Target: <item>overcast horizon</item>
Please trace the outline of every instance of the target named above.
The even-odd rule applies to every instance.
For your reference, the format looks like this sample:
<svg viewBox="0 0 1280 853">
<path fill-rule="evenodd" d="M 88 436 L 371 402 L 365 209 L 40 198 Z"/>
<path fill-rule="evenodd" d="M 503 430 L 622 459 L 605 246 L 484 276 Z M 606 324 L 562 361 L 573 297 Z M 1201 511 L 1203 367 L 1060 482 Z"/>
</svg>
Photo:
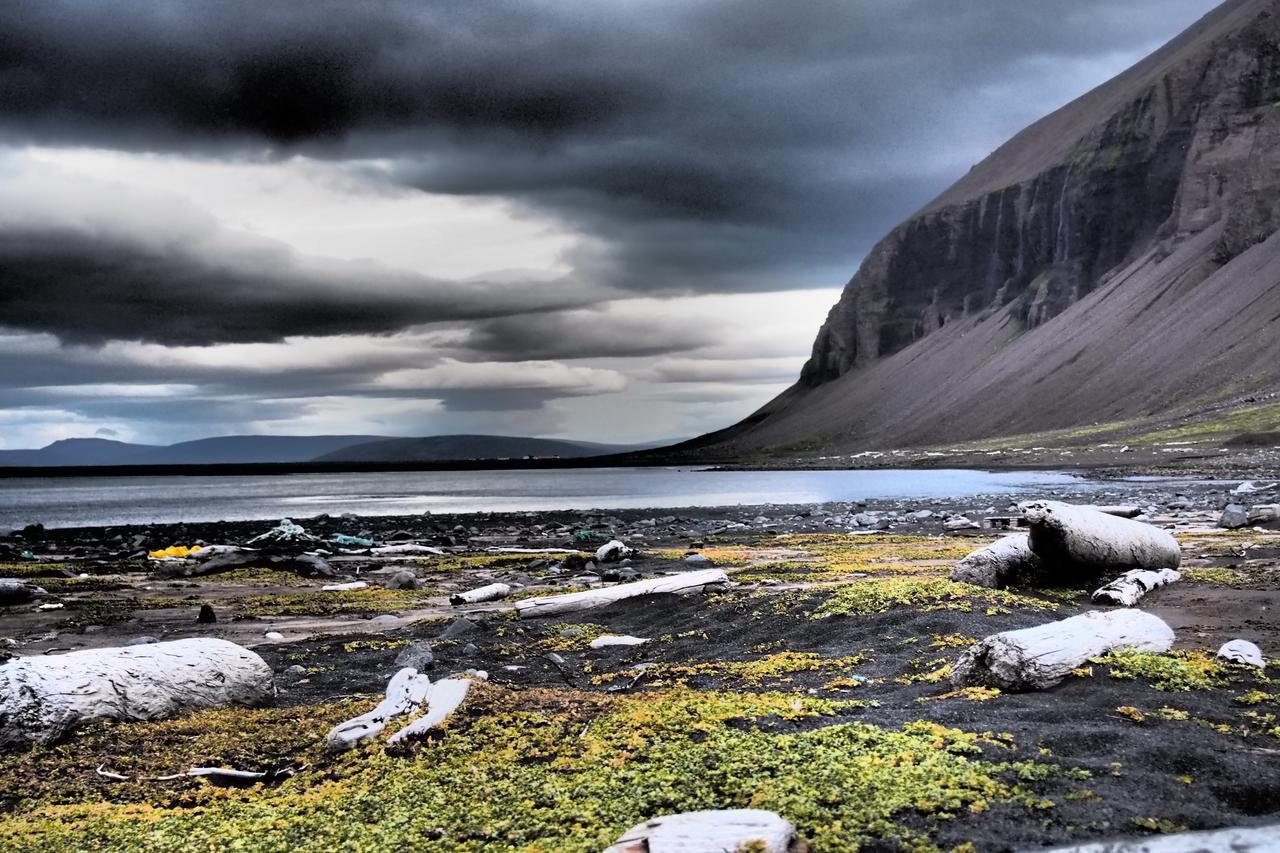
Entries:
<svg viewBox="0 0 1280 853">
<path fill-rule="evenodd" d="M 795 381 L 823 318 L 871 245 L 1020 129 L 1130 66 L 1213 8 L 1213 0 L 1043 2 L 931 3 L 758 2 L 420 3 L 77 2 L 21 0 L 0 5 L 0 448 L 38 447 L 71 436 L 163 444 L 227 434 L 531 435 L 625 444 L 695 436 L 743 418 Z"/>
</svg>

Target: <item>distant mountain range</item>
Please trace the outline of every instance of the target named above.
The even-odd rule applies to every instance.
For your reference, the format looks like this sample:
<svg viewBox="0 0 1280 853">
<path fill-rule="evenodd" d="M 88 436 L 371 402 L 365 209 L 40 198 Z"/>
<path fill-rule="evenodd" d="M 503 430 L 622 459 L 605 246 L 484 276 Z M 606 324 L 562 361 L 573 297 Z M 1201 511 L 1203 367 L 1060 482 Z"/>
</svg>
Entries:
<svg viewBox="0 0 1280 853">
<path fill-rule="evenodd" d="M 663 445 L 614 445 L 540 438 L 478 435 L 452 435 L 412 438 L 361 435 L 327 436 L 279 436 L 251 435 L 208 438 L 164 446 L 136 444 L 96 438 L 65 439 L 36 450 L 0 450 L 0 467 L 26 467 L 239 464 L 271 463 L 426 462 L 534 458 L 582 458 L 647 449 Z"/>
</svg>

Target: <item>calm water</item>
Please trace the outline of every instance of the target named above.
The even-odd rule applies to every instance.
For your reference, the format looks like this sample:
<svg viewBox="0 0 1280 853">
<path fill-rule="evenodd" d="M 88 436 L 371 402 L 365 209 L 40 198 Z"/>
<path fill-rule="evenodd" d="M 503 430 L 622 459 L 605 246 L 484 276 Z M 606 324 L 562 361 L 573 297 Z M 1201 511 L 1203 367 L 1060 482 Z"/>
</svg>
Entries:
<svg viewBox="0 0 1280 853">
<path fill-rule="evenodd" d="M 452 512 L 708 506 L 822 502 L 880 498 L 947 498 L 977 495 L 1014 495 L 1032 491 L 1086 489 L 1096 484 L 1066 474 L 1047 472 L 990 472 L 966 470 L 902 470 L 723 472 L 684 468 L 643 468 L 635 469 L 599 469 L 313 474 L 261 476 L 175 476 L 104 478 L 28 478 L 0 480 L 0 530 L 38 521 L 50 527 L 189 521 L 271 519 L 345 513 L 376 515 Z"/>
</svg>

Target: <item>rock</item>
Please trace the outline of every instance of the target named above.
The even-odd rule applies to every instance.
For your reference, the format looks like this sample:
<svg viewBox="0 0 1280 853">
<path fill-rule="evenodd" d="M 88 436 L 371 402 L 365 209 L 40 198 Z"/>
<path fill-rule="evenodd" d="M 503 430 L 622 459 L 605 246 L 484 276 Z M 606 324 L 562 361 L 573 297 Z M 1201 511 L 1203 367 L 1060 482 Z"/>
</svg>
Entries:
<svg viewBox="0 0 1280 853">
<path fill-rule="evenodd" d="M 386 588 L 391 589 L 402 589 L 415 590 L 420 588 L 420 582 L 416 575 L 412 572 L 407 570 L 398 571 L 388 579 L 385 584 Z"/>
<path fill-rule="evenodd" d="M 922 522 L 930 519 L 934 517 L 934 513 L 930 510 L 922 510 L 908 513 L 906 517 L 911 520 L 918 522 Z"/>
<path fill-rule="evenodd" d="M 217 616 L 212 606 L 208 604 L 202 604 L 200 608 L 197 620 L 198 624 L 213 624 L 217 622 Z"/>
<path fill-rule="evenodd" d="M 392 614 L 381 614 L 370 619 L 370 627 L 374 629 L 384 630 L 398 626 L 400 618 Z"/>
<path fill-rule="evenodd" d="M 1237 529 L 1247 526 L 1249 522 L 1248 514 L 1244 506 L 1237 504 L 1229 504 L 1223 511 L 1217 523 L 1219 527 L 1227 529 Z"/>
<path fill-rule="evenodd" d="M 599 548 L 596 553 L 596 561 L 600 563 L 617 562 L 634 554 L 634 550 L 619 540 L 612 540 Z"/>
<path fill-rule="evenodd" d="M 157 638 L 148 635 L 144 635 L 128 639 L 123 645 L 126 647 L 133 646 L 154 644 L 160 642 Z"/>
<path fill-rule="evenodd" d="M 603 853 L 714 853 L 749 850 L 753 853 L 804 853 L 811 848 L 798 838 L 794 825 L 772 812 L 753 809 L 732 809 L 728 810 L 691 812 L 653 818 L 630 829 Z"/>
<path fill-rule="evenodd" d="M 408 667 L 423 672 L 433 667 L 435 656 L 429 643 L 425 640 L 413 640 L 395 657 L 395 667 L 400 668 Z"/>
<path fill-rule="evenodd" d="M 473 657 L 478 653 L 479 649 L 474 643 L 468 643 L 462 648 L 461 653 L 463 657 Z"/>
<path fill-rule="evenodd" d="M 452 621 L 438 637 L 437 640 L 450 640 L 463 635 L 477 630 L 479 626 L 463 617 Z"/>
<path fill-rule="evenodd" d="M 0 606 L 9 606 L 27 604 L 39 598 L 45 598 L 48 594 L 46 590 L 24 579 L 16 578 L 0 578 Z"/>
<path fill-rule="evenodd" d="M 1261 651 L 1256 644 L 1242 639 L 1235 639 L 1223 645 L 1217 652 L 1217 658 L 1230 662 L 1243 664 L 1263 669 L 1266 665 Z"/>
<path fill-rule="evenodd" d="M 683 561 L 686 566 L 699 569 L 704 568 L 709 568 L 713 566 L 713 561 L 704 555 L 696 553 L 685 557 Z"/>
<path fill-rule="evenodd" d="M 1280 516 L 1280 505 L 1276 504 L 1265 504 L 1263 505 L 1256 505 L 1250 508 L 1247 515 L 1247 523 L 1250 525 L 1268 524 L 1276 521 Z"/>
<path fill-rule="evenodd" d="M 944 522 L 944 530 L 953 531 L 972 529 L 981 529 L 981 524 L 962 515 L 949 518 Z"/>
<path fill-rule="evenodd" d="M 292 681 L 306 677 L 307 673 L 307 669 L 299 664 L 294 664 L 284 670 L 281 674 L 281 679 Z"/>
<path fill-rule="evenodd" d="M 861 527 L 872 527 L 876 525 L 879 520 L 877 517 L 868 513 L 858 513 L 853 518 L 853 523 Z"/>
<path fill-rule="evenodd" d="M 612 567 L 604 569 L 599 578 L 609 582 L 627 582 L 636 580 L 641 577 L 641 573 L 637 570 L 628 566 L 620 565 L 617 567 Z"/>
<path fill-rule="evenodd" d="M 285 636 L 281 633 L 277 631 L 269 631 L 264 633 L 264 639 L 274 642 L 277 642 L 285 640 Z"/>
</svg>

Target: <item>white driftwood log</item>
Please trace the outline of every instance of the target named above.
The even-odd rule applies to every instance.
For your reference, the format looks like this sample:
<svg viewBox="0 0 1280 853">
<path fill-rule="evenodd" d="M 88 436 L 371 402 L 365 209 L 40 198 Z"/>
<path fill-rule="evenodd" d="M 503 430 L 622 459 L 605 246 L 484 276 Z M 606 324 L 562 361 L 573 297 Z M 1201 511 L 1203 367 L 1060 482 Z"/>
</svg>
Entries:
<svg viewBox="0 0 1280 853">
<path fill-rule="evenodd" d="M 487 553 L 494 553 L 528 555 L 559 555 L 576 554 L 580 552 L 575 549 L 553 548 L 501 547 L 491 547 L 485 549 Z"/>
<path fill-rule="evenodd" d="M 7 606 L 28 603 L 34 600 L 48 595 L 46 590 L 24 579 L 16 578 L 0 578 L 0 606 Z"/>
<path fill-rule="evenodd" d="M 188 710 L 233 705 L 260 705 L 274 696 L 273 674 L 269 666 L 255 653 L 225 640 L 201 638 L 126 647 L 79 651 L 63 655 L 21 658 L 0 666 L 0 747 L 53 742 L 83 723 L 98 719 L 149 720 L 167 718 Z"/>
<path fill-rule="evenodd" d="M 1054 686 L 1089 659 L 1118 648 L 1132 648 L 1143 651 L 1164 652 L 1170 649 L 1174 641 L 1174 632 L 1159 618 L 1140 610 L 1115 610 L 1111 611 L 1095 611 L 1030 628 L 993 634 L 967 649 L 952 667 L 951 682 L 958 688 L 969 686 L 989 686 L 1008 691 L 1039 690 Z"/>
<path fill-rule="evenodd" d="M 605 605 L 627 598 L 651 594 L 668 593 L 687 593 L 700 591 L 709 586 L 727 585 L 729 580 L 726 574 L 720 569 L 709 569 L 678 574 L 567 594 L 530 598 L 516 603 L 516 609 L 521 618 L 546 616 L 583 610 Z"/>
<path fill-rule="evenodd" d="M 1028 534 L 1015 534 L 1001 539 L 968 555 L 953 568 L 950 576 L 951 580 L 989 588 L 1002 589 L 1015 582 L 1020 578 L 1039 570 L 1043 564 L 1040 558 L 1030 549 Z"/>
<path fill-rule="evenodd" d="M 459 605 L 480 603 L 497 600 L 507 597 L 511 592 L 511 587 L 504 583 L 494 583 L 475 589 L 450 595 L 450 603 L 455 606 Z"/>
<path fill-rule="evenodd" d="M 385 698 L 371 711 L 338 724 L 327 734 L 327 743 L 330 750 L 335 752 L 348 750 L 382 732 L 390 720 L 403 715 L 417 713 L 425 702 L 432 685 L 429 678 L 415 669 L 407 667 L 398 671 L 389 681 Z"/>
<path fill-rule="evenodd" d="M 630 557 L 634 554 L 635 550 L 618 540 L 613 540 L 598 548 L 596 554 L 596 561 L 600 563 L 615 562 Z"/>
<path fill-rule="evenodd" d="M 1218 651 L 1216 655 L 1220 659 L 1235 663 L 1243 664 L 1260 668 L 1265 668 L 1266 664 L 1260 649 L 1256 644 L 1242 639 L 1235 639 L 1224 644 Z"/>
<path fill-rule="evenodd" d="M 393 545 L 380 546 L 369 549 L 370 556 L 389 557 L 410 554 L 428 554 L 436 556 L 443 556 L 447 553 L 441 548 L 410 543 Z"/>
<path fill-rule="evenodd" d="M 627 647 L 641 645 L 645 643 L 650 642 L 650 638 L 644 638 L 627 635 L 603 635 L 591 641 L 589 645 L 591 649 L 599 649 L 613 647 Z"/>
<path fill-rule="evenodd" d="M 1143 837 L 1138 839 L 1095 842 L 1040 851 L 1040 853 L 1219 853 L 1280 853 L 1280 824 L 1271 824 L 1264 826 L 1227 828 L 1215 830 L 1173 834 L 1155 837 Z"/>
<path fill-rule="evenodd" d="M 1096 603 L 1132 607 L 1151 590 L 1181 580 L 1181 573 L 1172 569 L 1163 569 L 1159 571 L 1139 570 L 1129 571 L 1092 593 L 1091 600 Z"/>
<path fill-rule="evenodd" d="M 354 591 L 368 588 L 369 584 L 364 581 L 353 581 L 353 582 L 325 585 L 321 587 L 321 591 L 328 592 L 337 592 Z"/>
<path fill-rule="evenodd" d="M 734 809 L 730 810 L 690 812 L 654 818 L 631 828 L 603 853 L 711 853 L 715 851 L 737 851 L 747 849 L 764 853 L 797 853 L 809 846 L 798 839 L 794 825 L 773 812 L 753 809 Z"/>
<path fill-rule="evenodd" d="M 1093 509 L 1102 513 L 1119 517 L 1132 519 L 1142 514 L 1143 511 L 1141 507 L 1130 505 L 1089 505 L 1082 508 Z"/>
<path fill-rule="evenodd" d="M 1136 569 L 1158 570 L 1179 567 L 1182 553 L 1175 538 L 1167 531 L 1145 523 L 1106 514 L 1097 510 L 1054 501 L 1039 501 L 1020 505 L 1030 525 L 1029 542 L 1031 550 L 1043 560 L 1056 567 L 1070 568 L 1080 573 L 1109 575 Z"/>
<path fill-rule="evenodd" d="M 449 718 L 464 701 L 472 682 L 468 679 L 456 678 L 437 681 L 431 685 L 426 699 L 427 709 L 424 714 L 411 722 L 388 739 L 388 744 L 396 744 L 423 735 Z"/>
</svg>

